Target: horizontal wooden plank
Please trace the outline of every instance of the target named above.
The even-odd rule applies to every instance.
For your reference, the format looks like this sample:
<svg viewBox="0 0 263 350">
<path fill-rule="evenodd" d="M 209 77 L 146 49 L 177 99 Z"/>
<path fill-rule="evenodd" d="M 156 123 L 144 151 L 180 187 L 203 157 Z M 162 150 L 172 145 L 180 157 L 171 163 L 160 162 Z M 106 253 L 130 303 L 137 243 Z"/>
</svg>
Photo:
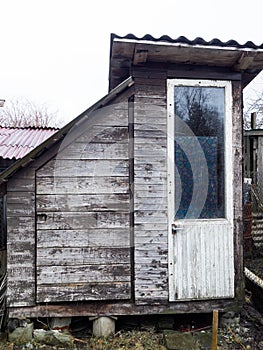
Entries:
<svg viewBox="0 0 263 350">
<path fill-rule="evenodd" d="M 149 176 L 158 177 L 163 177 L 167 175 L 165 168 L 164 169 L 160 169 L 154 168 L 147 166 L 145 170 L 146 163 L 143 170 L 143 166 L 142 164 L 139 168 L 135 167 L 134 172 L 135 179 L 137 177 L 144 178 L 148 178 Z"/>
<path fill-rule="evenodd" d="M 105 143 L 81 142 L 76 141 L 72 143 L 62 151 L 58 153 L 56 159 L 77 159 L 75 160 L 84 159 L 128 159 L 128 144 L 127 140 L 125 141 L 117 141 L 109 143 L 103 142 Z"/>
<path fill-rule="evenodd" d="M 167 211 L 163 210 L 158 210 L 154 211 L 152 210 L 148 211 L 142 210 L 138 210 L 134 212 L 134 222 L 137 223 L 145 223 L 149 222 L 154 223 L 164 223 L 164 224 L 168 222 L 167 215 Z"/>
<path fill-rule="evenodd" d="M 31 205 L 34 199 L 34 192 L 32 191 L 25 192 L 21 192 L 21 194 L 18 190 L 17 192 L 8 192 L 6 200 L 7 200 L 7 206 L 15 204 L 20 203 L 24 205 Z"/>
<path fill-rule="evenodd" d="M 146 130 L 141 127 L 141 129 L 139 125 L 138 124 L 138 128 L 134 129 L 135 142 L 138 142 L 137 139 L 156 139 L 154 140 L 162 139 L 166 140 L 167 136 L 165 132 L 159 128 L 154 128 L 154 127 L 147 129 Z"/>
<path fill-rule="evenodd" d="M 92 113 L 89 117 L 88 123 L 90 124 L 90 120 L 92 119 L 92 123 L 100 124 L 103 125 L 124 126 L 128 124 L 128 101 L 126 100 L 127 101 L 113 103 L 113 104 L 100 108 L 93 112 Z"/>
<path fill-rule="evenodd" d="M 23 191 L 21 192 L 8 192 L 7 195 L 7 215 L 11 217 L 12 216 L 32 216 L 34 212 L 35 204 L 35 197 L 34 192 Z"/>
<path fill-rule="evenodd" d="M 236 71 L 236 72 L 231 69 L 227 67 L 213 67 L 197 65 L 189 64 L 191 65 L 179 64 L 171 64 L 167 71 L 167 75 L 170 78 L 183 78 L 198 79 L 221 80 L 241 80 L 241 73 Z"/>
<path fill-rule="evenodd" d="M 58 211 L 69 212 L 76 211 L 80 212 L 95 211 L 108 211 L 129 212 L 129 194 L 110 194 L 86 195 L 78 194 L 76 191 L 76 194 L 71 194 L 37 195 L 36 203 L 37 211 L 44 212 L 51 212 Z"/>
<path fill-rule="evenodd" d="M 167 189 L 165 185 L 166 184 L 159 183 L 161 184 L 152 184 L 147 182 L 143 183 L 141 180 L 142 183 L 137 183 L 137 181 L 134 185 L 135 193 L 136 198 L 143 198 L 147 192 L 148 194 L 149 192 L 149 196 L 152 194 L 156 194 L 156 198 L 166 198 L 167 196 L 166 191 L 167 193 Z M 135 182 L 137 179 L 136 177 Z M 144 177 L 147 178 L 147 176 Z"/>
<path fill-rule="evenodd" d="M 30 245 L 35 244 L 35 228 L 35 224 L 33 225 L 32 223 L 32 230 L 30 230 L 30 227 L 27 227 L 27 231 L 25 228 L 23 229 L 15 227 L 10 227 L 8 233 L 8 243 L 10 246 L 10 252 L 12 252 L 12 248 L 13 250 L 17 244 L 18 249 L 20 246 L 23 247 L 23 244 L 28 244 Z"/>
<path fill-rule="evenodd" d="M 166 199 L 161 197 L 159 199 L 155 197 L 150 197 L 150 195 L 147 199 L 147 197 L 139 199 L 139 197 L 135 202 L 134 207 L 134 211 L 136 212 L 141 211 L 145 211 L 150 212 L 150 211 L 154 212 L 163 211 L 167 211 L 168 204 Z M 153 201 L 153 203 L 149 203 L 149 201 Z"/>
<path fill-rule="evenodd" d="M 35 216 L 7 216 L 8 237 L 9 242 L 10 241 L 16 241 L 24 237 L 25 240 L 30 239 L 31 239 L 32 235 L 34 236 L 35 228 Z"/>
<path fill-rule="evenodd" d="M 151 120 L 151 118 L 157 119 L 156 120 L 158 125 L 162 119 L 166 121 L 167 121 L 167 109 L 166 107 L 153 104 L 149 103 L 143 103 L 135 101 L 133 104 L 134 110 L 136 110 L 136 118 L 138 114 L 139 115 L 144 115 L 146 120 L 142 121 L 147 123 L 147 119 Z M 158 123 L 158 119 L 160 119 L 159 121 Z"/>
<path fill-rule="evenodd" d="M 93 176 L 119 176 L 128 175 L 128 161 L 126 160 L 77 160 L 52 160 L 36 172 L 37 178 L 41 177 L 52 176 L 66 177 Z"/>
<path fill-rule="evenodd" d="M 163 145 L 152 147 L 152 150 L 151 147 L 149 147 L 153 145 L 144 145 L 135 143 L 134 148 L 134 154 L 137 160 L 138 159 L 143 159 L 147 162 L 151 161 L 149 160 L 158 158 L 161 159 L 165 157 L 166 157 L 166 147 Z"/>
<path fill-rule="evenodd" d="M 75 285 L 69 284 L 55 285 L 37 285 L 37 302 L 43 302 L 47 303 L 54 302 L 92 300 L 115 300 L 130 299 L 131 295 L 131 288 L 129 282 L 120 282 L 116 283 L 79 283 Z"/>
<path fill-rule="evenodd" d="M 24 282 L 25 281 L 34 283 L 35 277 L 35 271 L 33 261 L 30 265 L 30 262 L 29 264 L 25 263 L 25 267 L 24 265 L 20 265 L 14 264 L 13 265 L 9 264 L 8 267 L 7 274 L 8 272 L 8 281 L 15 281 L 19 284 Z"/>
<path fill-rule="evenodd" d="M 159 75 L 158 79 L 155 75 L 155 72 L 152 72 L 152 75 L 138 76 L 138 74 L 135 78 L 135 85 L 136 93 L 141 87 L 142 91 L 145 91 L 151 95 L 151 93 L 156 93 L 154 92 L 159 91 L 162 93 L 162 97 L 166 96 L 165 95 L 166 84 L 166 80 L 164 77 L 165 72 L 161 77 Z"/>
<path fill-rule="evenodd" d="M 49 177 L 39 177 L 37 180 L 37 193 L 40 194 L 81 194 L 95 194 L 118 193 L 128 193 L 129 189 L 129 180 L 128 176 L 96 176 L 70 177 L 53 176 Z"/>
<path fill-rule="evenodd" d="M 135 103 L 143 104 L 147 104 L 156 106 L 165 107 L 166 109 L 167 105 L 166 98 L 165 98 L 158 94 L 151 96 L 147 95 L 144 91 L 140 91 L 140 93 L 135 96 Z"/>
<path fill-rule="evenodd" d="M 22 280 L 12 280 L 8 278 L 7 285 L 7 303 L 8 307 L 14 307 L 31 306 L 35 305 L 35 285 L 34 281 Z"/>
<path fill-rule="evenodd" d="M 127 106 L 125 110 L 120 108 L 110 107 L 106 107 L 100 109 L 81 119 L 81 121 L 73 126 L 64 139 L 59 148 L 58 153 L 59 155 L 67 147 L 73 143 L 77 141 L 92 142 L 114 142 L 122 140 L 127 139 L 127 134 L 128 119 Z"/>
<path fill-rule="evenodd" d="M 166 167 L 166 159 L 164 158 L 160 158 L 154 154 L 153 153 L 152 157 L 137 157 L 134 161 L 134 167 L 138 170 L 144 170 L 151 171 L 155 169 L 160 170 L 166 170 L 165 165 Z"/>
<path fill-rule="evenodd" d="M 143 223 L 135 223 L 134 226 L 135 235 L 136 235 L 138 231 L 148 231 L 157 230 L 163 232 L 164 235 L 167 235 L 168 229 L 168 224 L 166 223 L 155 223 L 145 222 Z"/>
<path fill-rule="evenodd" d="M 152 145 L 152 146 L 154 149 L 160 147 L 167 147 L 167 138 L 163 137 L 146 137 L 146 134 L 144 138 L 142 135 L 144 134 L 142 132 L 139 137 L 134 138 L 134 143 L 135 145 L 139 145 L 139 144 L 143 145 L 147 144 L 148 145 Z"/>
<path fill-rule="evenodd" d="M 99 246 L 102 247 L 130 247 L 130 235 L 129 228 L 120 229 L 112 228 L 108 229 L 104 228 L 102 229 L 95 229 L 73 230 L 37 230 L 37 245 L 39 248 L 52 247 L 56 247 L 60 248 L 65 247 L 95 247 Z"/>
<path fill-rule="evenodd" d="M 67 266 L 45 266 L 37 267 L 37 281 L 38 285 L 45 284 L 52 284 L 57 285 L 61 284 L 91 282 L 128 282 L 130 279 L 130 264 L 121 264 L 119 265 L 89 265 Z"/>
<path fill-rule="evenodd" d="M 53 213 L 38 213 L 37 219 L 37 229 L 60 229 L 64 230 L 68 229 L 72 230 L 73 229 L 104 228 L 129 228 L 129 219 L 130 221 L 129 213 L 95 212 L 96 213 L 88 212 L 55 212 Z"/>
<path fill-rule="evenodd" d="M 127 141 L 128 139 L 128 123 L 127 126 L 109 126 L 105 125 L 101 124 L 103 125 L 95 125 L 91 127 L 89 126 L 82 134 L 78 136 L 79 137 L 73 140 L 77 140 L 80 142 L 101 143 L 108 143 L 112 142 L 113 143 Z"/>
<path fill-rule="evenodd" d="M 150 68 L 147 66 L 140 67 L 138 66 L 134 66 L 133 69 L 133 76 L 135 79 L 138 78 L 142 78 L 146 79 L 150 78 L 161 79 L 165 80 L 167 78 L 167 74 L 166 69 L 161 69 L 160 66 L 156 69 L 152 68 Z"/>
<path fill-rule="evenodd" d="M 150 175 L 152 176 L 140 177 L 136 177 L 134 180 L 134 184 L 137 185 L 157 185 L 166 186 L 167 177 L 161 177 Z"/>
<path fill-rule="evenodd" d="M 89 265 L 108 264 L 108 265 L 120 263 L 129 264 L 130 262 L 130 248 L 116 248 L 110 247 L 94 247 L 60 248 L 56 247 L 48 248 L 37 248 L 37 266 L 70 265 Z"/>
<path fill-rule="evenodd" d="M 16 240 L 15 242 L 13 241 L 9 241 L 8 239 L 7 246 L 7 264 L 10 265 L 16 264 L 20 266 L 29 264 L 31 267 L 35 260 L 35 247 L 33 239 L 30 241 L 20 241 Z"/>
<path fill-rule="evenodd" d="M 35 183 L 34 178 L 35 172 L 34 174 L 33 172 L 32 177 L 20 178 L 22 177 L 16 176 L 14 177 L 9 179 L 7 184 L 8 192 L 16 192 L 16 191 L 20 192 L 25 191 L 23 192 L 34 191 L 35 189 Z"/>
<path fill-rule="evenodd" d="M 16 174 L 16 178 L 21 179 L 34 179 L 35 174 L 34 172 L 34 168 L 26 167 L 22 168 L 19 168 Z M 8 181 L 7 185 L 10 181 L 11 184 L 13 180 L 12 176 Z"/>
<path fill-rule="evenodd" d="M 84 316 L 113 315 L 148 315 L 173 313 L 174 314 L 199 313 L 204 310 L 208 313 L 216 309 L 220 310 L 222 312 L 229 310 L 233 305 L 233 300 L 226 299 L 216 300 L 192 301 L 184 302 L 168 303 L 168 294 L 165 299 L 163 298 L 159 299 L 158 296 L 154 299 L 150 298 L 147 300 L 144 299 L 140 304 L 134 304 L 134 302 L 107 302 L 95 301 L 91 303 L 90 301 L 63 303 L 45 303 L 32 307 L 9 307 L 9 317 L 13 318 L 26 317 L 32 318 L 45 317 L 61 317 Z"/>
</svg>

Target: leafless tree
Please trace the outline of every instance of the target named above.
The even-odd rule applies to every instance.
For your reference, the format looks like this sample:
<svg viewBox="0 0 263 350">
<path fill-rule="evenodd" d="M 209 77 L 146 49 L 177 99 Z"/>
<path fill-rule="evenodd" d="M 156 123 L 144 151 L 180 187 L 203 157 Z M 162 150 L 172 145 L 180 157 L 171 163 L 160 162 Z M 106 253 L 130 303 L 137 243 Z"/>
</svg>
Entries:
<svg viewBox="0 0 263 350">
<path fill-rule="evenodd" d="M 10 100 L 6 100 L 5 104 L 0 110 L 0 125 L 7 127 L 60 127 L 62 123 L 57 117 L 57 112 L 51 111 L 46 104 L 38 105 L 25 98 L 18 98 Z"/>
<path fill-rule="evenodd" d="M 250 98 L 245 99 L 244 104 L 243 117 L 243 121 L 244 129 L 247 130 L 251 129 L 251 113 L 256 113 L 257 115 L 257 120 L 256 124 L 257 128 L 263 128 L 263 90 L 258 91 L 254 90 L 253 93 L 253 97 L 248 97 Z M 262 82 L 263 84 L 263 79 Z"/>
</svg>

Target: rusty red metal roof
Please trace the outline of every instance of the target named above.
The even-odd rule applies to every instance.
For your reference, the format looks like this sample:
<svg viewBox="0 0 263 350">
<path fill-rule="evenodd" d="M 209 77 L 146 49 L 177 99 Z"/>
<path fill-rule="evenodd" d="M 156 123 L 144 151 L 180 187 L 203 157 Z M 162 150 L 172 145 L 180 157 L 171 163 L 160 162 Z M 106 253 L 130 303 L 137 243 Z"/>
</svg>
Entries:
<svg viewBox="0 0 263 350">
<path fill-rule="evenodd" d="M 58 129 L 52 128 L 34 128 L 30 127 L 26 128 L 16 128 L 4 127 L 0 126 L 0 157 L 7 159 L 18 159 L 22 158 L 31 151 L 59 130 Z"/>
</svg>

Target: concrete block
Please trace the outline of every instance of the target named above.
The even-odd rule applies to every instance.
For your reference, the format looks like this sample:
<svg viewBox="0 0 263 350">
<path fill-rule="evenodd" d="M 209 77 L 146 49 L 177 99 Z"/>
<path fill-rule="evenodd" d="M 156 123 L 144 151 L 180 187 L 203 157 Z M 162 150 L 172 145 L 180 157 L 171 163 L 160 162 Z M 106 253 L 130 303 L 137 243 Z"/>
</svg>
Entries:
<svg viewBox="0 0 263 350">
<path fill-rule="evenodd" d="M 93 335 L 99 337 L 106 337 L 110 335 L 115 333 L 115 322 L 116 318 L 115 317 L 111 317 L 101 316 L 102 317 L 95 318 L 91 318 L 92 321 L 93 319 Z"/>
<path fill-rule="evenodd" d="M 53 317 L 51 321 L 50 326 L 52 330 L 62 330 L 60 331 L 68 330 L 71 323 L 71 317 Z"/>
</svg>

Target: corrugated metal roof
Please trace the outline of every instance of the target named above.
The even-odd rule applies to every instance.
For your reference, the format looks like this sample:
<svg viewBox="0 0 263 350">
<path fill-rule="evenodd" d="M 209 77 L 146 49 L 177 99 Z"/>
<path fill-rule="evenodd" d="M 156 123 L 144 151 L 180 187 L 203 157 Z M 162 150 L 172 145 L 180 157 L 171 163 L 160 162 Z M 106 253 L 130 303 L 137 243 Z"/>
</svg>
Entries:
<svg viewBox="0 0 263 350">
<path fill-rule="evenodd" d="M 157 65 L 166 65 L 166 69 L 176 69 L 180 64 L 193 70 L 201 66 L 206 69 L 213 67 L 213 69 L 224 69 L 230 72 L 239 73 L 241 78 L 243 88 L 263 69 L 263 44 L 257 45 L 251 41 L 241 44 L 234 40 L 224 42 L 218 39 L 214 39 L 207 41 L 200 37 L 190 40 L 183 36 L 174 39 L 166 35 L 156 38 L 148 34 L 144 36 L 140 37 L 130 34 L 122 37 L 112 33 L 111 38 L 110 65 L 109 74 L 109 91 L 129 76 L 133 74 L 134 67 L 153 67 Z"/>
<path fill-rule="evenodd" d="M 243 44 L 238 43 L 237 41 L 232 39 L 222 43 L 221 39 L 215 38 L 209 41 L 207 41 L 200 37 L 195 38 L 194 40 L 190 40 L 184 36 L 180 36 L 174 39 L 167 35 L 160 36 L 159 38 L 154 37 L 149 34 L 147 34 L 141 37 L 138 37 L 131 33 L 124 36 L 120 36 L 112 33 L 112 40 L 115 38 L 122 39 L 126 39 L 142 41 L 144 40 L 147 41 L 161 42 L 174 43 L 190 45 L 195 46 L 195 45 L 208 46 L 231 47 L 239 48 L 241 49 L 245 48 L 254 49 L 263 49 L 263 43 L 259 45 L 254 44 L 251 40 Z"/>
<path fill-rule="evenodd" d="M 51 128 L 14 128 L 4 127 L 0 126 L 0 157 L 7 159 L 19 159 L 23 157 L 55 133 L 59 129 Z"/>
</svg>

